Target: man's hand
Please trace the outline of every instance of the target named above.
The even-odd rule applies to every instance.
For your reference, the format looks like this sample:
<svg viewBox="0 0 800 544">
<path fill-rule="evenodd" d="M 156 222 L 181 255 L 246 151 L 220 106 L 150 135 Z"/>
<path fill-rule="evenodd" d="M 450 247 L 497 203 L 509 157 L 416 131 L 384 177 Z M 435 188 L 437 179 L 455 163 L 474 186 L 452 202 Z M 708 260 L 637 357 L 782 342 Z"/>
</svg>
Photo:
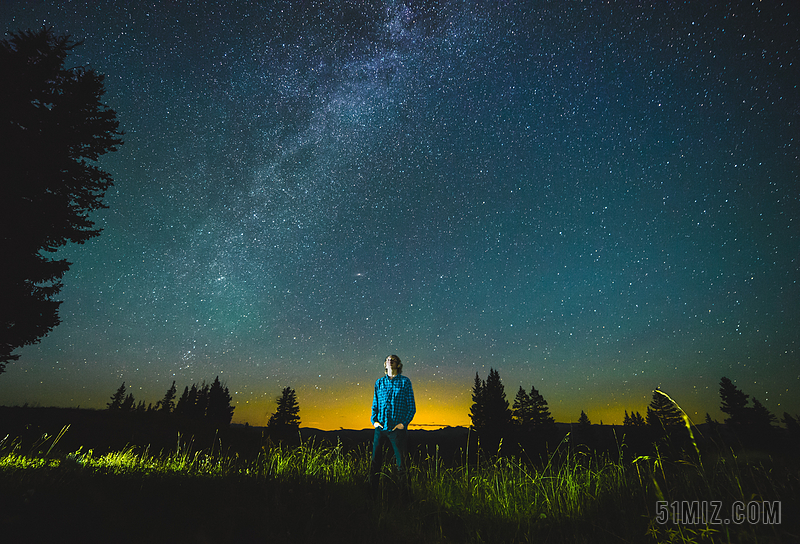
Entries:
<svg viewBox="0 0 800 544">
<path fill-rule="evenodd" d="M 382 426 L 381 425 L 379 422 L 374 422 L 374 428 L 378 428 Z"/>
<path fill-rule="evenodd" d="M 401 430 L 405 429 L 404 425 L 401 423 L 400 423 L 396 425 L 393 430 Z"/>
</svg>

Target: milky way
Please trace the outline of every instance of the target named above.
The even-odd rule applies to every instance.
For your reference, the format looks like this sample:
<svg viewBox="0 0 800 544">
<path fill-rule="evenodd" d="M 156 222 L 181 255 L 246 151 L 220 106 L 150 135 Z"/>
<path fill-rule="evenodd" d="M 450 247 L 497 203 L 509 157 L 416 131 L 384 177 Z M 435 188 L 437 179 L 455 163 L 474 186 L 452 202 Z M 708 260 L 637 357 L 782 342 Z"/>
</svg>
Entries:
<svg viewBox="0 0 800 544">
<path fill-rule="evenodd" d="M 235 421 L 263 424 L 283 386 L 297 389 L 303 425 L 327 428 L 368 426 L 371 387 L 387 354 L 398 353 L 417 394 L 418 424 L 466 425 L 473 376 L 498 369 L 511 399 L 520 385 L 540 389 L 558 421 L 575 421 L 583 409 L 593 421 L 620 422 L 624 410 L 644 411 L 655 387 L 662 387 L 699 421 L 708 413 L 720 420 L 718 382 L 725 375 L 778 415 L 800 412 L 800 376 L 797 345 L 800 320 L 798 133 L 798 11 L 791 3 L 760 2 L 726 7 L 658 2 L 375 1 L 174 3 L 5 2 L 0 18 L 5 32 L 48 25 L 85 42 L 68 59 L 106 74 L 106 103 L 118 112 L 126 145 L 100 163 L 116 179 L 105 209 L 94 216 L 105 232 L 91 243 L 63 250 L 74 264 L 64 281 L 61 325 L 38 345 L 26 348 L 0 379 L 0 402 L 103 407 L 123 379 L 138 399 L 155 402 L 175 379 L 179 387 L 219 376 L 235 394 Z"/>
</svg>

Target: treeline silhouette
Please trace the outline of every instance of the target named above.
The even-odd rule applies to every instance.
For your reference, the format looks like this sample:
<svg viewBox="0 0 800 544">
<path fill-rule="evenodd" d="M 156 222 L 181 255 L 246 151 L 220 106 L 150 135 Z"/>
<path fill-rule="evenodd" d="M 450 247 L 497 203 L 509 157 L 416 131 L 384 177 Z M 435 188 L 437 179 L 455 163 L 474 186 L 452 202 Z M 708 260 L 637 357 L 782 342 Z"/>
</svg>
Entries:
<svg viewBox="0 0 800 544">
<path fill-rule="evenodd" d="M 232 399 L 228 388 L 222 384 L 217 376 L 211 384 L 204 382 L 185 387 L 182 396 L 176 401 L 177 388 L 175 380 L 165 393 L 163 398 L 154 405 L 150 403 L 145 407 L 144 401 L 137 402 L 132 393 L 127 393 L 127 388 L 124 381 L 112 396 L 107 404 L 107 409 L 111 414 L 128 415 L 159 414 L 166 419 L 170 417 L 181 422 L 189 422 L 202 423 L 219 428 L 230 425 L 235 408 L 231 403 Z"/>
<path fill-rule="evenodd" d="M 800 417 L 785 412 L 780 421 L 756 399 L 743 392 L 725 376 L 720 381 L 720 409 L 727 416 L 721 424 L 707 414 L 703 422 L 690 421 L 679 405 L 663 391 L 655 390 L 644 415 L 637 411 L 625 410 L 622 425 L 593 424 L 585 410 L 581 410 L 577 423 L 555 423 L 543 393 L 535 387 L 519 388 L 513 402 L 509 403 L 498 371 L 491 369 L 485 381 L 476 374 L 472 392 L 469 427 L 450 427 L 434 431 L 412 430 L 409 440 L 409 451 L 423 454 L 435 451 L 449 463 L 475 462 L 480 455 L 520 456 L 535 463 L 545 462 L 557 451 L 581 451 L 592 454 L 602 453 L 628 460 L 656 453 L 677 458 L 696 447 L 718 446 L 770 452 L 795 451 L 800 444 Z M 301 428 L 300 407 L 295 389 L 286 386 L 276 400 L 277 408 L 269 417 L 266 427 L 231 425 L 234 409 L 229 389 L 217 379 L 187 386 L 179 397 L 175 381 L 155 403 L 136 399 L 125 382 L 114 392 L 104 410 L 84 410 L 72 408 L 0 407 L 0 433 L 20 437 L 31 444 L 46 434 L 55 435 L 64 425 L 71 425 L 61 444 L 109 451 L 135 445 L 155 449 L 171 449 L 192 439 L 196 448 L 223 444 L 242 454 L 256 453 L 269 442 L 295 444 L 302 440 L 341 443 L 347 448 L 357 448 L 372 438 L 372 430 L 323 431 Z"/>
<path fill-rule="evenodd" d="M 57 435 L 59 447 L 65 451 L 81 449 L 92 450 L 96 453 L 121 450 L 132 447 L 146 448 L 151 451 L 174 451 L 178 448 L 190 448 L 194 451 L 221 447 L 234 450 L 241 455 L 253 457 L 267 444 L 286 441 L 293 443 L 299 441 L 300 409 L 295 390 L 287 386 L 277 400 L 277 410 L 272 415 L 266 428 L 231 424 L 235 409 L 229 389 L 217 376 L 211 383 L 204 381 L 185 386 L 180 397 L 175 381 L 155 403 L 136 398 L 124 381 L 110 397 L 105 409 L 91 409 L 30 406 L 0 407 L 0 436 L 10 436 L 24 444 L 31 445 L 53 440 Z"/>
<path fill-rule="evenodd" d="M 182 429 L 195 430 L 199 427 L 224 428 L 230 425 L 235 408 L 228 388 L 220 382 L 218 375 L 212 383 L 203 382 L 185 387 L 181 396 L 176 401 L 177 391 L 175 380 L 159 401 L 145 405 L 144 401 L 137 402 L 133 394 L 129 393 L 125 381 L 120 385 L 107 404 L 107 412 L 113 415 L 132 417 L 157 418 L 162 421 L 169 420 L 182 425 Z M 301 422 L 299 416 L 300 408 L 296 392 L 292 387 L 285 387 L 280 396 L 276 398 L 277 410 L 269 417 L 266 429 L 268 435 L 279 440 L 292 436 L 298 431 Z"/>
<path fill-rule="evenodd" d="M 643 417 L 638 411 L 625 410 L 622 426 L 592 425 L 586 412 L 581 410 L 577 424 L 556 425 L 550 413 L 547 401 L 533 385 L 528 393 L 522 386 L 510 406 L 498 371 L 492 368 L 484 381 L 476 372 L 472 393 L 472 404 L 470 411 L 471 429 L 477 432 L 483 450 L 489 453 L 514 454 L 523 452 L 530 457 L 539 457 L 553 451 L 558 444 L 566 440 L 570 446 L 597 450 L 616 451 L 628 456 L 650 454 L 655 448 L 664 453 L 685 451 L 690 445 L 716 440 L 749 448 L 768 449 L 800 445 L 800 417 L 784 412 L 781 421 L 786 428 L 778 427 L 778 418 L 756 399 L 743 392 L 728 377 L 722 377 L 719 384 L 720 410 L 728 416 L 722 424 L 712 419 L 707 412 L 704 422 L 694 422 L 666 392 L 656 389 Z"/>
</svg>

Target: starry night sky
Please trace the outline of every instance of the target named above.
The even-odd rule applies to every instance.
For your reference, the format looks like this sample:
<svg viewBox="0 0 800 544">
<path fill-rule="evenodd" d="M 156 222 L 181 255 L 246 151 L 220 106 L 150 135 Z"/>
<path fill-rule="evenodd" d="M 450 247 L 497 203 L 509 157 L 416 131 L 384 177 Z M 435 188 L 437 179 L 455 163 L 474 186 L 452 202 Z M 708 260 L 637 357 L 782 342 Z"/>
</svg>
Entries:
<svg viewBox="0 0 800 544">
<path fill-rule="evenodd" d="M 497 368 L 511 402 L 520 385 L 542 392 L 557 422 L 575 421 L 584 409 L 593 423 L 621 423 L 624 410 L 644 412 L 656 386 L 671 394 L 698 424 L 707 412 L 720 421 L 718 382 L 724 375 L 776 414 L 800 414 L 800 191 L 798 145 L 800 114 L 800 14 L 795 2 L 749 2 L 709 8 L 708 2 L 420 1 L 21 2 L 4 0 L 0 12 L 3 32 L 50 27 L 84 41 L 67 63 L 90 66 L 107 76 L 105 102 L 117 112 L 126 143 L 99 163 L 116 179 L 103 210 L 93 216 L 104 234 L 84 245 L 62 251 L 74 264 L 64 280 L 60 325 L 38 345 L 24 348 L 0 379 L 0 403 L 103 408 L 123 380 L 137 399 L 155 403 L 175 380 L 178 388 L 220 376 L 235 397 L 234 421 L 263 426 L 284 386 L 296 388 L 303 426 L 331 429 L 369 427 L 372 386 L 388 353 L 399 354 L 417 395 L 416 425 L 467 425 L 473 379 Z"/>
</svg>

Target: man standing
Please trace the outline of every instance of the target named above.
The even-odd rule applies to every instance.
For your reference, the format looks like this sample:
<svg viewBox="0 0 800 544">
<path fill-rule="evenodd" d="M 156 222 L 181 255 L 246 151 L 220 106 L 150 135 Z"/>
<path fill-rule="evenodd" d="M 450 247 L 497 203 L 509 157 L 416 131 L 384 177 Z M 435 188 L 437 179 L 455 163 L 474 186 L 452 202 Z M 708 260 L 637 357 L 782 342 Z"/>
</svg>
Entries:
<svg viewBox="0 0 800 544">
<path fill-rule="evenodd" d="M 372 408 L 372 421 L 374 428 L 373 445 L 370 475 L 370 482 L 373 488 L 377 487 L 378 476 L 382 463 L 381 441 L 388 439 L 393 449 L 395 459 L 399 473 L 404 478 L 406 474 L 407 428 L 416 412 L 414 396 L 411 381 L 406 377 L 402 375 L 402 364 L 398 355 L 389 355 L 384 362 L 385 375 L 377 380 L 375 384 Z"/>
</svg>

